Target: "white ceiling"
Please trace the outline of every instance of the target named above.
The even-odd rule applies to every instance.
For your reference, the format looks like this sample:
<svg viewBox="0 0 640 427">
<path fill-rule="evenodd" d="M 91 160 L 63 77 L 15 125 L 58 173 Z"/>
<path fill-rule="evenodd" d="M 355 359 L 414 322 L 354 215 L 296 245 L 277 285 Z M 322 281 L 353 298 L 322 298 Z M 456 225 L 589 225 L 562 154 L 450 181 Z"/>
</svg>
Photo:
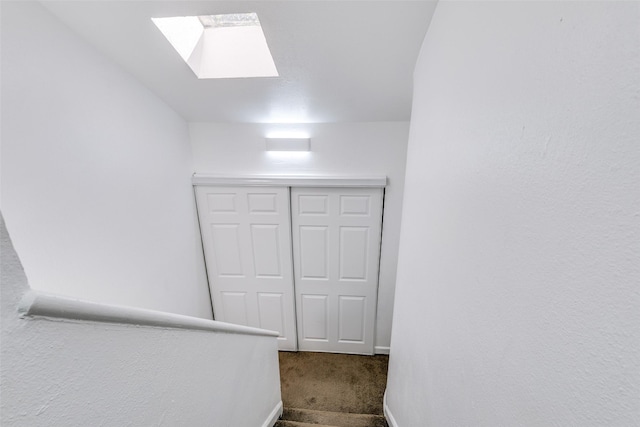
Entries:
<svg viewBox="0 0 640 427">
<path fill-rule="evenodd" d="M 308 1 L 300 0 L 278 1 L 112 1 L 44 1 L 43 5 L 74 30 L 142 82 L 188 121 L 229 122 L 325 122 L 404 121 L 410 118 L 413 68 L 435 6 L 435 1 Z M 151 21 L 151 17 L 182 16 L 232 13 L 257 12 L 280 76 L 270 78 L 198 80 Z"/>
</svg>

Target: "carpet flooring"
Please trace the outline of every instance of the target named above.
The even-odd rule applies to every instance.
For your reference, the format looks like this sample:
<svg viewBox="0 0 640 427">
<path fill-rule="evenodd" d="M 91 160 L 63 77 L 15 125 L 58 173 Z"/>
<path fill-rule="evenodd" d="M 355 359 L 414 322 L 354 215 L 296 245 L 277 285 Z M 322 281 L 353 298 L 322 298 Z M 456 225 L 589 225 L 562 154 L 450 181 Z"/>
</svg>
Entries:
<svg viewBox="0 0 640 427">
<path fill-rule="evenodd" d="M 366 414 L 383 415 L 383 397 L 386 385 L 388 362 L 388 356 L 383 355 L 369 356 L 307 352 L 279 352 L 282 399 L 284 407 L 289 408 L 357 414 Z"/>
</svg>

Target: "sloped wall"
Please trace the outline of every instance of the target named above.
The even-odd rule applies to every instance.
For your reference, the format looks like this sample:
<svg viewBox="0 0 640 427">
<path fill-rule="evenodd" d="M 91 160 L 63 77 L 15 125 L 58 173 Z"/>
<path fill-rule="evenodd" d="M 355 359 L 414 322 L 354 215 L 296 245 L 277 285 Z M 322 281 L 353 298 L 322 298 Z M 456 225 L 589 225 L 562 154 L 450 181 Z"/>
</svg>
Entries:
<svg viewBox="0 0 640 427">
<path fill-rule="evenodd" d="M 2 209 L 32 286 L 37 289 L 98 302 L 127 305 L 207 318 L 212 318 L 190 179 L 193 169 L 187 124 L 158 98 L 64 26 L 38 3 L 28 1 L 2 3 Z"/>
<path fill-rule="evenodd" d="M 628 426 L 640 424 L 640 144 L 640 4 L 631 2 L 439 2 L 415 71 L 414 102 L 410 135 L 387 395 L 387 409 L 399 427 L 463 425 L 474 426 L 541 426 L 545 425 Z"/>
</svg>

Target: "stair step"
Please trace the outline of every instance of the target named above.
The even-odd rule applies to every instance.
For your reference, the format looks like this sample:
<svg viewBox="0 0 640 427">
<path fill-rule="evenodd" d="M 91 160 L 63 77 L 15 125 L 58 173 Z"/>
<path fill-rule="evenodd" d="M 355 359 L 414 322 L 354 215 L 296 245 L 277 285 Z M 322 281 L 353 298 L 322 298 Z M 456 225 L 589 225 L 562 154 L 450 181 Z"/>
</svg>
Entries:
<svg viewBox="0 0 640 427">
<path fill-rule="evenodd" d="M 312 425 L 316 427 L 319 425 L 339 427 L 387 427 L 386 419 L 382 415 L 346 413 L 323 411 L 295 408 L 284 408 L 282 419 L 284 421 L 291 421 L 303 424 L 291 424 L 290 427 L 305 427 L 308 425 Z"/>
<path fill-rule="evenodd" d="M 286 420 L 278 420 L 274 426 L 275 427 L 334 427 L 336 426 L 331 426 L 316 424 L 311 424 L 303 422 L 294 421 Z"/>
</svg>

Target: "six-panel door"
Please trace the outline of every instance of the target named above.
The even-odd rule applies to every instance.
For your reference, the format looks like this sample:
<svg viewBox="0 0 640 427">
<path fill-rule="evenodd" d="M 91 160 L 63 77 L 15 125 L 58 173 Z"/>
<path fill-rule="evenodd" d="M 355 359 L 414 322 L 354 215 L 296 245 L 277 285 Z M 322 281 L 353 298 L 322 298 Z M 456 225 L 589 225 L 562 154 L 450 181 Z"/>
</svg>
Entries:
<svg viewBox="0 0 640 427">
<path fill-rule="evenodd" d="M 231 187 L 197 186 L 196 193 L 199 217 L 207 268 L 216 320 L 273 330 L 279 333 L 279 350 L 297 350 L 293 278 L 292 274 L 289 189 L 285 187 L 270 188 L 262 187 Z"/>
<path fill-rule="evenodd" d="M 298 343 L 300 350 L 366 354 L 373 354 L 375 317 L 376 312 L 381 228 L 382 188 L 291 188 L 291 201 L 293 245 L 297 315 Z"/>
</svg>

